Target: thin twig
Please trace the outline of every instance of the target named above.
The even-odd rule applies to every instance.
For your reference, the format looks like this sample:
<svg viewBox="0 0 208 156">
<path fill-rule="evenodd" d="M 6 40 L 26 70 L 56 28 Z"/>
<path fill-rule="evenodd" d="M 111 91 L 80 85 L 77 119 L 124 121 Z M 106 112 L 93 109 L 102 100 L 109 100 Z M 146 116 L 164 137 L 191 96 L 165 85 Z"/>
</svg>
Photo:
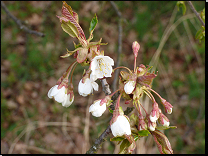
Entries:
<svg viewBox="0 0 208 156">
<path fill-rule="evenodd" d="M 188 1 L 188 3 L 191 9 L 195 14 L 204 27 L 205 27 L 205 24 L 201 18 L 199 14 L 194 7 L 191 1 Z"/>
<path fill-rule="evenodd" d="M 122 15 L 115 3 L 112 1 L 110 1 L 111 4 L 115 10 L 119 18 L 118 27 L 118 48 L 117 57 L 117 61 L 115 67 L 115 68 L 119 66 L 120 62 L 120 56 L 122 52 L 122 30 L 123 32 L 122 23 Z M 116 87 L 118 79 L 119 70 L 116 70 L 114 74 L 114 79 L 112 87 L 113 93 L 116 89 Z"/>
<path fill-rule="evenodd" d="M 46 35 L 44 34 L 43 33 L 32 30 L 31 30 L 22 24 L 20 20 L 15 17 L 15 16 L 11 14 L 4 3 L 4 2 L 1 1 L 1 6 L 8 16 L 13 19 L 16 24 L 20 27 L 20 29 L 24 30 L 26 33 L 33 34 L 38 36 L 43 37 Z"/>
</svg>

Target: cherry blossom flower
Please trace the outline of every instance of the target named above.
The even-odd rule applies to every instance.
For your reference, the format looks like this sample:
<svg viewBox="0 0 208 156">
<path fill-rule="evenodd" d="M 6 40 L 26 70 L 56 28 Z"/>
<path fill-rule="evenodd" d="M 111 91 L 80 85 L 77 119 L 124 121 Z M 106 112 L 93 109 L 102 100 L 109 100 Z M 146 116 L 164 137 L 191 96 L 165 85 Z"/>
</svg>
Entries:
<svg viewBox="0 0 208 156">
<path fill-rule="evenodd" d="M 101 100 L 98 100 L 94 101 L 94 102 L 89 108 L 89 112 L 91 112 L 93 116 L 98 117 L 99 117 L 105 112 L 106 108 L 106 103 L 102 103 L 104 104 L 100 105 L 101 104 Z"/>
<path fill-rule="evenodd" d="M 111 77 L 112 71 L 113 71 L 112 66 L 114 66 L 114 60 L 108 56 L 99 55 L 97 56 L 96 56 L 92 59 L 91 63 L 91 67 L 92 73 L 90 74 L 97 76 L 95 77 L 102 79 L 100 78 L 107 77 Z"/>
<path fill-rule="evenodd" d="M 123 134 L 130 135 L 131 135 L 131 131 L 130 124 L 126 116 L 122 115 L 119 115 L 116 120 L 116 121 L 111 124 L 111 130 L 114 137 L 121 136 L 125 135 Z"/>
<path fill-rule="evenodd" d="M 62 106 L 67 107 L 68 107 L 73 103 L 74 97 L 73 97 L 70 102 L 70 94 L 67 95 L 67 88 L 66 90 L 65 86 L 63 86 L 59 89 L 58 90 L 58 85 L 56 85 L 52 87 L 48 92 L 48 97 L 50 98 L 54 98 L 56 102 L 57 101 L 58 103 L 62 103 Z"/>
<path fill-rule="evenodd" d="M 99 86 L 98 85 L 98 84 L 91 79 L 87 78 L 86 77 L 84 84 L 82 80 L 82 78 L 80 81 L 78 85 L 78 90 L 79 94 L 83 96 L 87 96 L 92 93 L 93 93 L 93 89 L 97 91 L 98 91 Z"/>
</svg>

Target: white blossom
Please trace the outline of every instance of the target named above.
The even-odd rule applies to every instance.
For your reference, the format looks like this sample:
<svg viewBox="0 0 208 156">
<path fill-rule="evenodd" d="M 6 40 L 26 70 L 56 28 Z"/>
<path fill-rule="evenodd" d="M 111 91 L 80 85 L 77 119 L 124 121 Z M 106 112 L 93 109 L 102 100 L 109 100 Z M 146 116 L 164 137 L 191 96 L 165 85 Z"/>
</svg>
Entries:
<svg viewBox="0 0 208 156">
<path fill-rule="evenodd" d="M 124 88 L 124 92 L 125 90 L 126 94 L 131 94 L 135 87 L 135 83 L 137 82 L 134 81 L 129 81 L 125 84 Z"/>
<path fill-rule="evenodd" d="M 80 81 L 78 85 L 78 90 L 79 94 L 83 96 L 87 96 L 92 93 L 93 93 L 93 89 L 97 91 L 98 91 L 98 87 L 99 87 L 97 83 L 92 80 L 93 79 L 86 78 L 85 82 L 83 84 L 82 79 Z"/>
<path fill-rule="evenodd" d="M 96 76 L 97 78 L 110 77 L 111 77 L 112 71 L 113 71 L 112 66 L 114 66 L 114 60 L 108 56 L 104 56 L 100 55 L 98 56 L 96 56 L 92 59 L 91 64 L 91 68 L 92 72 L 91 74 Z"/>
<path fill-rule="evenodd" d="M 106 103 L 103 103 L 102 106 L 100 104 L 101 100 L 96 100 L 89 108 L 89 112 L 91 112 L 93 116 L 98 117 L 99 117 L 105 112 L 106 108 Z"/>
<path fill-rule="evenodd" d="M 69 95 L 67 95 L 67 91 L 64 85 L 62 88 L 58 89 L 58 85 L 56 85 L 52 87 L 48 92 L 48 97 L 50 98 L 54 98 L 58 103 L 62 103 L 62 106 L 68 107 L 69 106 L 72 104 L 73 100 L 69 101 Z"/>
<path fill-rule="evenodd" d="M 111 130 L 114 137 L 121 136 L 125 135 L 123 134 L 131 135 L 131 131 L 130 124 L 128 120 L 125 116 L 121 115 L 120 114 L 117 118 L 117 120 L 113 123 L 111 125 Z"/>
</svg>

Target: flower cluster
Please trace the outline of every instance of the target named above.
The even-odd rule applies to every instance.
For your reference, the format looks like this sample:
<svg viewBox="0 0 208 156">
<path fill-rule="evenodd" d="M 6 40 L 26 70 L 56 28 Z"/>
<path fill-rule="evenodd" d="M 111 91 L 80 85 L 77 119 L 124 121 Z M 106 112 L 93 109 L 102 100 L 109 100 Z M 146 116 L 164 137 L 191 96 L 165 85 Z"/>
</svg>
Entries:
<svg viewBox="0 0 208 156">
<path fill-rule="evenodd" d="M 119 91 L 119 95 L 114 110 L 109 109 L 113 116 L 110 122 L 110 126 L 112 134 L 115 137 L 111 140 L 118 141 L 122 138 L 123 144 L 126 140 L 131 144 L 126 144 L 127 148 L 123 148 L 119 153 L 132 153 L 132 152 L 136 146 L 135 142 L 139 137 L 146 136 L 151 133 L 159 147 L 164 147 L 165 149 L 159 149 L 161 153 L 172 153 L 172 149 L 164 134 L 158 131 L 161 127 L 164 129 L 170 128 L 170 121 L 163 113 L 151 92 L 157 95 L 160 99 L 166 113 L 171 114 L 173 106 L 159 95 L 158 93 L 151 88 L 152 81 L 158 74 L 148 72 L 151 68 L 141 64 L 137 68 L 136 64 L 136 60 L 140 46 L 138 42 L 133 42 L 132 47 L 134 58 L 134 71 L 126 67 L 118 67 L 113 70 L 114 60 L 108 56 L 104 56 L 104 51 L 100 51 L 100 45 L 106 45 L 100 41 L 96 42 L 90 42 L 93 38 L 93 32 L 97 23 L 97 19 L 96 14 L 90 24 L 90 35 L 87 40 L 84 33 L 78 22 L 78 16 L 66 2 L 63 2 L 62 11 L 62 16 L 57 16 L 60 21 L 62 29 L 72 37 L 79 39 L 79 44 L 74 44 L 75 50 L 71 51 L 67 51 L 63 58 L 67 57 L 73 54 L 76 61 L 71 64 L 63 75 L 59 79 L 56 85 L 51 88 L 48 93 L 48 98 L 53 98 L 58 102 L 63 104 L 61 106 L 68 107 L 74 102 L 74 97 L 72 79 L 73 72 L 77 64 L 79 63 L 83 65 L 89 65 L 88 70 L 84 71 L 83 76 L 78 85 L 78 92 L 80 95 L 85 97 L 93 93 L 93 90 L 98 91 L 99 87 L 95 80 L 111 77 L 112 76 L 112 72 L 118 69 L 125 69 L 128 71 L 120 71 L 119 84 L 119 89 L 113 93 L 106 96 L 102 99 L 95 100 L 93 104 L 89 108 L 89 112 L 91 112 L 93 116 L 98 117 L 102 116 L 108 106 L 109 107 L 112 103 L 112 96 Z M 125 104 L 128 104 L 132 101 L 139 115 L 132 114 L 130 118 L 126 115 L 124 113 L 120 104 L 121 97 L 125 99 Z M 152 109 L 149 113 L 145 110 L 140 101 L 141 97 L 145 94 L 148 96 L 152 102 Z M 166 141 L 157 141 L 158 138 Z M 145 116 L 141 113 L 143 108 Z M 70 82 L 68 78 L 71 73 Z M 163 126 L 158 126 L 159 123 Z"/>
<path fill-rule="evenodd" d="M 84 74 L 78 85 L 78 90 L 79 94 L 83 96 L 87 96 L 93 93 L 93 90 L 98 91 L 99 86 L 95 81 L 102 78 L 111 77 L 112 71 L 113 71 L 112 66 L 114 66 L 114 60 L 108 56 L 104 56 L 104 51 L 99 51 L 100 45 L 105 45 L 105 43 L 101 43 L 102 38 L 97 42 L 90 42 L 93 38 L 93 32 L 95 27 L 97 23 L 97 16 L 94 17 L 91 23 L 92 23 L 90 29 L 90 35 L 87 40 L 83 31 L 78 22 L 78 15 L 71 8 L 66 2 L 63 2 L 62 11 L 62 16 L 57 16 L 60 20 L 62 29 L 72 37 L 76 37 L 80 43 L 76 45 L 74 42 L 75 50 L 73 51 L 68 51 L 67 49 L 67 54 L 61 57 L 65 58 L 73 54 L 76 59 L 76 61 L 70 65 L 66 71 L 57 82 L 57 84 L 50 89 L 48 93 L 48 98 L 54 98 L 57 102 L 62 103 L 62 106 L 68 107 L 73 103 L 74 99 L 72 79 L 73 72 L 75 68 L 75 66 L 79 63 L 83 65 L 89 65 L 88 70 Z M 68 84 L 68 78 L 71 72 L 70 84 Z"/>
</svg>

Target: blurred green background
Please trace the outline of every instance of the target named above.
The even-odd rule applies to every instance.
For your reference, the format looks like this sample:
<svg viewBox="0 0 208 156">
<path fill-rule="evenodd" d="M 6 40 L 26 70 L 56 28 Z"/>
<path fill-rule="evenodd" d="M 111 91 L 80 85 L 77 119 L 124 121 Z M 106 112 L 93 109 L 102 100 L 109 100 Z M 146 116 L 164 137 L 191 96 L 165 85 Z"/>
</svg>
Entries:
<svg viewBox="0 0 208 156">
<path fill-rule="evenodd" d="M 66 47 L 70 50 L 74 50 L 73 41 L 78 44 L 77 40 L 72 38 L 62 30 L 59 20 L 55 15 L 61 15 L 62 2 L 40 1 L 23 2 L 17 1 L 4 1 L 5 4 L 11 13 L 29 28 L 45 34 L 45 37 L 41 37 L 24 33 L 12 19 L 8 17 L 3 9 L 1 9 L 1 148 L 2 154 L 9 153 L 85 153 L 93 142 L 105 129 L 108 125 L 109 121 L 110 113 L 106 111 L 101 118 L 96 118 L 89 114 L 88 109 L 94 100 L 100 99 L 104 97 L 101 87 L 101 83 L 99 81 L 99 91 L 87 97 L 83 97 L 78 94 L 77 89 L 78 83 L 82 77 L 83 69 L 88 67 L 77 66 L 73 76 L 75 100 L 73 104 L 68 108 L 64 108 L 58 103 L 47 97 L 47 92 L 56 82 L 74 60 L 73 56 L 64 59 L 59 56 L 66 54 Z M 133 70 L 133 64 L 134 58 L 131 47 L 133 41 L 138 41 L 141 47 L 137 59 L 137 65 L 141 64 L 148 65 L 158 59 L 158 63 L 155 64 L 158 75 L 154 80 L 152 88 L 173 105 L 173 114 L 166 116 L 170 119 L 170 124 L 178 128 L 164 131 L 171 144 L 174 153 L 205 153 L 205 43 L 200 43 L 195 38 L 195 34 L 200 29 L 201 25 L 186 3 L 187 10 L 185 15 L 176 6 L 177 1 L 164 1 L 160 2 L 154 1 L 149 2 L 142 1 L 138 2 L 134 1 L 116 1 L 115 3 L 126 21 L 122 23 L 123 28 L 122 35 L 122 49 L 120 65 L 126 66 Z M 101 46 L 101 50 L 105 50 L 105 54 L 117 61 L 118 39 L 118 22 L 119 18 L 116 13 L 110 2 L 100 1 L 71 1 L 67 2 L 79 16 L 79 22 L 84 31 L 87 39 L 89 35 L 89 24 L 96 12 L 98 19 L 98 24 L 95 29 L 93 41 L 98 41 L 101 37 L 103 43 L 109 43 L 105 46 Z M 142 149 L 138 146 L 133 153 L 159 153 L 153 140 L 152 136 L 148 136 Z M 114 153 L 118 152 L 118 146 L 109 141 L 110 136 L 97 153 Z M 205 6 L 205 2 L 201 1 L 192 1 L 193 4 L 198 12 L 202 11 Z M 156 55 L 157 50 L 162 41 L 164 45 L 158 55 Z M 111 87 L 114 77 L 106 79 Z M 161 38 L 166 35 L 167 41 Z"/>
</svg>

